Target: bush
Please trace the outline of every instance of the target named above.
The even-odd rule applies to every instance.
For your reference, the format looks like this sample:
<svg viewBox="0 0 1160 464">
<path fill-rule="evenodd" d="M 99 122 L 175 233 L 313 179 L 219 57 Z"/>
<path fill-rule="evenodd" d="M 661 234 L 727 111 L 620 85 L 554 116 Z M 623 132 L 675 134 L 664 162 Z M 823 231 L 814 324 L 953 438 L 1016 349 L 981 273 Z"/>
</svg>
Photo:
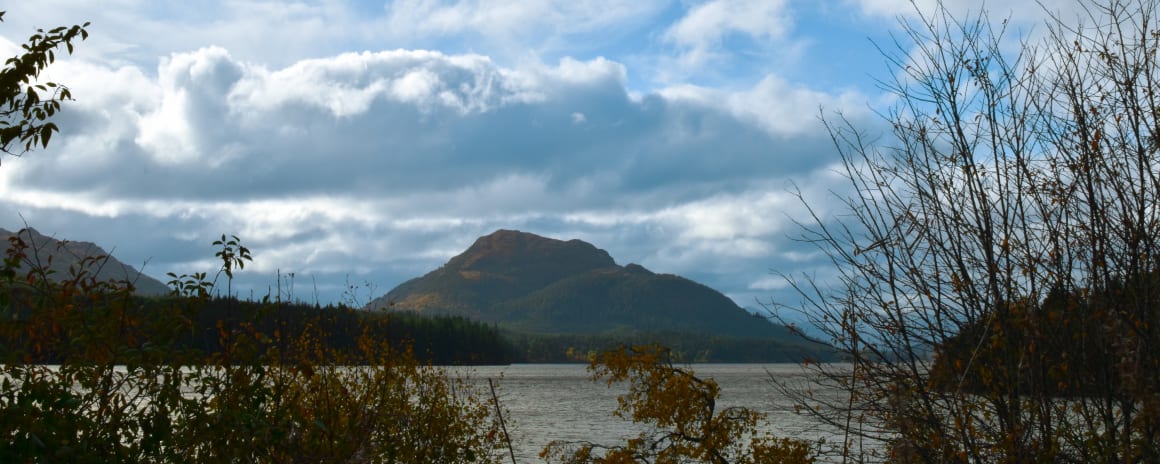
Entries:
<svg viewBox="0 0 1160 464">
<path fill-rule="evenodd" d="M 181 344 L 215 286 L 201 275 L 175 277 L 175 297 L 166 305 L 143 305 L 126 282 L 99 282 L 89 268 L 103 259 L 95 256 L 70 269 L 67 278 L 54 278 L 24 253 L 30 248 L 16 234 L 1 271 L 0 298 L 9 315 L 0 334 L 5 342 L 0 373 L 0 462 L 494 462 L 504 438 L 494 415 L 495 405 L 477 395 L 473 387 L 435 367 L 417 362 L 410 350 L 371 335 L 386 330 L 366 324 L 354 350 L 340 350 L 326 343 L 328 335 L 317 322 L 296 333 L 265 334 L 244 322 L 221 321 L 216 325 L 219 350 L 209 355 Z M 250 256 L 236 239 L 218 243 L 227 283 Z M 46 359 L 56 360 L 57 366 L 35 364 Z M 367 320 L 387 325 L 388 317 Z"/>
<path fill-rule="evenodd" d="M 691 462 L 733 463 L 812 463 L 814 451 L 808 442 L 772 437 L 758 428 L 765 416 L 747 408 L 733 407 L 718 410 L 716 406 L 720 391 L 715 380 L 698 378 L 692 370 L 673 366 L 668 349 L 655 345 L 627 349 L 623 347 L 602 353 L 591 361 L 589 368 L 594 380 L 605 380 L 609 386 L 628 381 L 628 393 L 618 398 L 619 405 L 613 415 L 650 425 L 651 429 L 619 446 L 588 443 L 552 442 L 541 453 L 541 457 L 567 463 L 624 463 L 649 462 L 668 463 Z"/>
</svg>

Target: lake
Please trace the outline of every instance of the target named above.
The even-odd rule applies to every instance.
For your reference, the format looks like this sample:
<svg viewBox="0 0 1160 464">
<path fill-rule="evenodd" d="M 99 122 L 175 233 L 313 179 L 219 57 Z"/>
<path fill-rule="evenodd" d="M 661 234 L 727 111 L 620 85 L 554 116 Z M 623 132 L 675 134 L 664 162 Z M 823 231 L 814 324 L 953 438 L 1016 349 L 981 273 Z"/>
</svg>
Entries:
<svg viewBox="0 0 1160 464">
<path fill-rule="evenodd" d="M 627 392 L 627 384 L 618 384 L 609 389 L 604 382 L 592 382 L 584 364 L 518 364 L 507 366 L 480 366 L 461 369 L 482 383 L 483 392 L 487 392 L 486 378 L 494 380 L 519 462 L 539 462 L 538 453 L 551 440 L 584 440 L 602 444 L 618 444 L 643 429 L 629 421 L 611 415 L 617 406 L 617 396 Z M 792 402 L 779 394 L 771 382 L 771 375 L 781 379 L 802 379 L 801 367 L 796 364 L 695 364 L 690 366 L 698 377 L 715 379 L 722 389 L 717 409 L 732 406 L 743 406 L 768 415 L 767 429 L 779 436 L 812 440 L 838 437 L 835 431 L 822 430 L 808 418 L 795 414 Z"/>
<path fill-rule="evenodd" d="M 537 455 L 551 440 L 584 441 L 608 445 L 620 444 L 646 428 L 630 421 L 613 416 L 618 396 L 627 392 L 627 384 L 621 383 L 608 387 L 604 381 L 592 381 L 585 364 L 516 364 L 504 366 L 447 367 L 447 374 L 468 376 L 478 388 L 482 399 L 488 397 L 487 378 L 494 381 L 518 463 L 542 462 Z M 768 415 L 765 429 L 776 436 L 815 441 L 823 437 L 831 444 L 841 443 L 839 431 L 818 424 L 810 418 L 796 414 L 793 402 L 780 394 L 772 383 L 772 377 L 795 384 L 805 383 L 805 376 L 798 364 L 694 364 L 689 366 L 699 378 L 714 378 L 722 390 L 716 410 L 734 406 L 742 406 Z"/>
</svg>

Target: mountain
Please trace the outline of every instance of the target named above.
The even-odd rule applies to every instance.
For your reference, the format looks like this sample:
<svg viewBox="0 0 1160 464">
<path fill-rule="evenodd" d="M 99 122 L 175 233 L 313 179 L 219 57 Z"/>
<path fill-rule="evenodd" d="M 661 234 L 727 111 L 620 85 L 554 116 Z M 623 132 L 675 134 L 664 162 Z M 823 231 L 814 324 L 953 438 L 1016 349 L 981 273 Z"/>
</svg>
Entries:
<svg viewBox="0 0 1160 464">
<path fill-rule="evenodd" d="M 21 267 L 28 266 L 31 262 L 46 268 L 62 278 L 69 276 L 70 267 L 78 266 L 86 258 L 97 258 L 89 266 L 90 271 L 95 270 L 97 279 L 103 281 L 124 281 L 132 283 L 137 294 L 149 296 L 169 294 L 169 288 L 161 282 L 114 258 L 98 246 L 90 242 L 59 240 L 44 235 L 32 228 L 25 228 L 17 232 L 13 232 L 0 228 L 0 240 L 5 251 L 9 249 L 11 238 L 18 235 L 29 248 L 25 252 L 27 258 Z"/>
<path fill-rule="evenodd" d="M 580 240 L 563 241 L 514 230 L 500 230 L 476 240 L 472 246 L 437 269 L 400 285 L 367 306 L 377 308 L 463 316 L 520 332 L 546 334 L 604 334 L 673 331 L 737 337 L 754 337 L 796 340 L 787 328 L 750 313 L 716 290 L 676 275 L 654 273 L 637 264 L 618 265 L 607 252 Z"/>
</svg>

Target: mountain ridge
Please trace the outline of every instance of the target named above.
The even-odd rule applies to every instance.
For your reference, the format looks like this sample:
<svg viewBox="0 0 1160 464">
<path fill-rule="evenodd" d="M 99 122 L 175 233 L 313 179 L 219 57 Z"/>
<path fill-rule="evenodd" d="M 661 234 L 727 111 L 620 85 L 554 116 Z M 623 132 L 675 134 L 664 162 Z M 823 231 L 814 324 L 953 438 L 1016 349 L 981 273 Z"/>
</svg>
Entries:
<svg viewBox="0 0 1160 464">
<path fill-rule="evenodd" d="M 791 343 L 797 341 L 791 330 L 745 310 L 717 290 L 680 276 L 653 272 L 638 264 L 618 265 L 606 251 L 578 239 L 564 241 L 519 231 L 502 229 L 479 238 L 462 253 L 453 257 L 437 269 L 403 283 L 368 304 L 368 308 L 463 316 L 520 332 L 546 334 L 604 334 L 622 332 L 683 331 L 738 337 L 777 338 Z"/>
<path fill-rule="evenodd" d="M 29 264 L 43 267 L 54 275 L 63 277 L 69 275 L 69 268 L 78 265 L 86 258 L 98 258 L 88 270 L 96 272 L 95 276 L 98 280 L 109 281 L 127 282 L 132 284 L 136 293 L 145 296 L 158 296 L 167 294 L 169 290 L 165 284 L 133 267 L 120 261 L 95 243 L 83 241 L 59 240 L 43 234 L 31 227 L 26 227 L 14 232 L 0 228 L 0 240 L 7 242 L 18 235 L 28 247 L 27 254 L 32 263 L 22 263 L 22 267 Z M 10 243 L 4 243 L 4 250 L 10 249 Z"/>
</svg>

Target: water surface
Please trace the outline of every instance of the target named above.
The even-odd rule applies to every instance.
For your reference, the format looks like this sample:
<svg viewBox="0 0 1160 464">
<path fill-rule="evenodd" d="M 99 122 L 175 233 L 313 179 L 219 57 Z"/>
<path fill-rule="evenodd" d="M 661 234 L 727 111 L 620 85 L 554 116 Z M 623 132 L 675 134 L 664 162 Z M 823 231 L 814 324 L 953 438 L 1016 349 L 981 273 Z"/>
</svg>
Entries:
<svg viewBox="0 0 1160 464">
<path fill-rule="evenodd" d="M 491 378 L 495 382 L 518 460 L 522 462 L 537 462 L 539 451 L 552 440 L 583 441 L 605 444 L 617 444 L 643 430 L 640 426 L 611 415 L 617 406 L 617 396 L 627 392 L 627 384 L 619 384 L 609 387 L 602 381 L 591 381 L 585 364 L 517 364 L 509 366 L 488 366 L 465 368 L 471 377 L 481 382 L 486 390 L 486 379 Z M 767 414 L 766 428 L 778 436 L 813 440 L 834 433 L 821 430 L 808 418 L 795 414 L 792 401 L 779 394 L 771 383 L 771 376 L 792 381 L 803 379 L 800 365 L 794 364 L 696 364 L 691 366 L 698 377 L 716 379 L 722 390 L 717 409 L 733 406 L 742 406 Z"/>
</svg>

